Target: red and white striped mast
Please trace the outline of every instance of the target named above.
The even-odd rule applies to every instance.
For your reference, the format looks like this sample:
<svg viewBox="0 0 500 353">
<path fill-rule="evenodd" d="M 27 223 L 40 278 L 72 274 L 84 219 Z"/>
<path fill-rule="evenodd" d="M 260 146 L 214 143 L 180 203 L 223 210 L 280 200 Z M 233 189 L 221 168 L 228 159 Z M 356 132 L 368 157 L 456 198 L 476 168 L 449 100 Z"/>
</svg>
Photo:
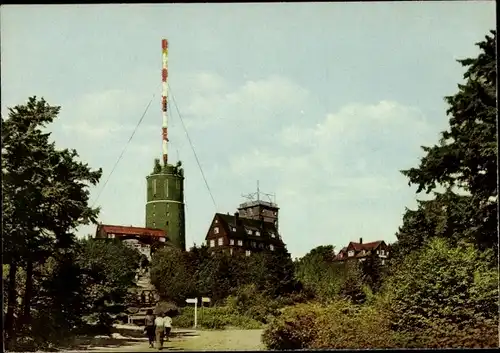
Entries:
<svg viewBox="0 0 500 353">
<path fill-rule="evenodd" d="M 162 120 L 162 143 L 163 161 L 165 166 L 167 165 L 168 157 L 168 130 L 167 107 L 167 97 L 168 91 L 167 87 L 168 69 L 168 39 L 162 39 Z"/>
</svg>

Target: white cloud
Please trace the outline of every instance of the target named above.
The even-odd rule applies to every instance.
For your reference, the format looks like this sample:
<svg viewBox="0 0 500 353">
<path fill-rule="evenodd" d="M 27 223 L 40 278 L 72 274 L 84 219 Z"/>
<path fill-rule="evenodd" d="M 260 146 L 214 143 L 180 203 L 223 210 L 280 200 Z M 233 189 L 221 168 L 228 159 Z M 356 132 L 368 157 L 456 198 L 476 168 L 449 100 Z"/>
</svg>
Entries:
<svg viewBox="0 0 500 353">
<path fill-rule="evenodd" d="M 285 119 L 288 113 L 295 111 L 298 112 L 304 108 L 309 95 L 308 91 L 286 78 L 274 76 L 258 80 L 248 80 L 239 87 L 233 87 L 220 76 L 212 73 L 202 73 L 197 75 L 191 75 L 187 81 L 191 83 L 190 99 L 185 101 L 181 113 L 189 117 L 188 121 L 189 127 L 204 128 L 208 126 L 224 123 L 239 124 L 256 124 L 273 119 Z"/>
</svg>

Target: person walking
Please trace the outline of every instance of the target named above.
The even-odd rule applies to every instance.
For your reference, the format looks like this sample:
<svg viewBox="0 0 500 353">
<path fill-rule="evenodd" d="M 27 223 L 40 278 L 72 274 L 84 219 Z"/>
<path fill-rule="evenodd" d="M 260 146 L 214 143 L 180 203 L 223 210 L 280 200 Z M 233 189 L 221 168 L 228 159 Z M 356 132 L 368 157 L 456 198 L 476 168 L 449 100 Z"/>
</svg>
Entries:
<svg viewBox="0 0 500 353">
<path fill-rule="evenodd" d="M 155 320 L 155 324 L 156 342 L 158 350 L 161 350 L 163 347 L 163 343 L 165 332 L 165 323 L 164 314 L 162 311 L 157 318 Z"/>
<path fill-rule="evenodd" d="M 146 313 L 145 324 L 145 332 L 148 338 L 150 348 L 154 348 L 155 334 L 155 316 L 153 315 L 153 311 L 152 309 L 148 309 Z"/>
<path fill-rule="evenodd" d="M 164 318 L 165 326 L 165 333 L 166 341 L 169 341 L 170 333 L 171 335 L 172 323 L 172 319 L 170 316 L 166 315 Z"/>
</svg>

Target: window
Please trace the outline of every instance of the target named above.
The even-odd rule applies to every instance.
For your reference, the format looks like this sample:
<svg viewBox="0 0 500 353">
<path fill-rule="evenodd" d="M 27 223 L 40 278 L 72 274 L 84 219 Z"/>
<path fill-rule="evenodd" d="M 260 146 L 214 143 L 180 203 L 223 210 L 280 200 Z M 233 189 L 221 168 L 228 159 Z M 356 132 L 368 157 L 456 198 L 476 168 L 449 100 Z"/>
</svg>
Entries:
<svg viewBox="0 0 500 353">
<path fill-rule="evenodd" d="M 341 251 L 339 254 L 339 258 L 343 258 L 343 254 Z"/>
<path fill-rule="evenodd" d="M 246 250 L 246 254 L 245 252 L 246 256 L 250 256 L 251 255 L 251 251 L 250 250 Z"/>
<path fill-rule="evenodd" d="M 251 246 L 253 247 L 256 247 L 256 242 L 252 241 L 254 242 L 251 242 Z"/>
<path fill-rule="evenodd" d="M 250 215 L 253 215 L 253 209 L 249 209 L 248 212 Z"/>
<path fill-rule="evenodd" d="M 242 240 L 238 240 L 238 246 L 243 246 L 243 241 Z"/>
<path fill-rule="evenodd" d="M 165 189 L 166 197 L 169 197 L 169 185 L 168 181 L 170 180 L 166 179 L 165 182 Z"/>
<path fill-rule="evenodd" d="M 247 230 L 247 234 L 250 235 L 252 235 L 252 231 L 251 230 Z"/>
<path fill-rule="evenodd" d="M 169 225 L 169 221 L 166 221 L 166 225 L 168 226 Z"/>
<path fill-rule="evenodd" d="M 274 251 L 274 245 L 271 244 L 270 246 L 270 250 L 273 251 Z"/>
<path fill-rule="evenodd" d="M 213 240 L 210 240 L 210 247 L 214 247 L 215 245 L 215 240 L 211 239 Z"/>
<path fill-rule="evenodd" d="M 215 223 L 218 223 L 218 220 L 216 218 Z"/>
<path fill-rule="evenodd" d="M 229 251 L 230 254 L 233 255 L 233 248 L 230 248 Z"/>
<path fill-rule="evenodd" d="M 379 254 L 379 250 L 377 250 L 376 253 Z"/>
<path fill-rule="evenodd" d="M 234 245 L 234 239 L 230 239 L 230 245 Z"/>
<path fill-rule="evenodd" d="M 352 250 L 348 252 L 348 255 L 349 257 L 354 256 L 354 250 L 353 252 Z"/>
<path fill-rule="evenodd" d="M 382 259 L 381 264 L 384 265 L 385 265 L 385 261 L 386 260 Z"/>
<path fill-rule="evenodd" d="M 155 212 L 153 212 L 153 217 L 155 217 Z"/>
<path fill-rule="evenodd" d="M 388 251 L 385 253 L 387 257 L 388 255 L 389 257 L 389 252 Z"/>
<path fill-rule="evenodd" d="M 153 210 L 157 209 L 156 208 L 156 204 L 153 204 Z"/>
<path fill-rule="evenodd" d="M 156 179 L 153 179 L 153 194 L 156 194 Z"/>
<path fill-rule="evenodd" d="M 260 236 L 260 231 L 256 231 L 255 235 L 258 236 Z"/>
<path fill-rule="evenodd" d="M 274 216 L 277 216 L 277 212 L 275 210 L 273 213 Z"/>
<path fill-rule="evenodd" d="M 261 247 L 261 250 L 264 246 L 264 244 L 263 243 L 259 243 L 258 245 L 260 249 Z"/>
<path fill-rule="evenodd" d="M 219 234 L 219 229 L 220 228 L 216 227 L 214 229 L 214 234 Z"/>
<path fill-rule="evenodd" d="M 153 223 L 153 227 L 156 227 L 156 223 L 154 221 Z"/>
<path fill-rule="evenodd" d="M 218 245 L 221 246 L 223 245 L 223 238 L 222 237 L 218 239 Z"/>
<path fill-rule="evenodd" d="M 167 205 L 167 211 L 169 208 L 170 204 L 168 202 Z"/>
<path fill-rule="evenodd" d="M 232 227 L 232 231 L 235 232 L 236 232 L 236 228 L 234 227 Z"/>
<path fill-rule="evenodd" d="M 270 234 L 272 238 L 275 238 L 276 237 L 275 233 L 271 232 Z"/>
<path fill-rule="evenodd" d="M 166 216 L 169 217 L 169 212 L 166 212 Z"/>
<path fill-rule="evenodd" d="M 385 255 L 384 252 L 384 250 L 380 250 L 380 255 L 383 255 L 381 256 Z"/>
</svg>

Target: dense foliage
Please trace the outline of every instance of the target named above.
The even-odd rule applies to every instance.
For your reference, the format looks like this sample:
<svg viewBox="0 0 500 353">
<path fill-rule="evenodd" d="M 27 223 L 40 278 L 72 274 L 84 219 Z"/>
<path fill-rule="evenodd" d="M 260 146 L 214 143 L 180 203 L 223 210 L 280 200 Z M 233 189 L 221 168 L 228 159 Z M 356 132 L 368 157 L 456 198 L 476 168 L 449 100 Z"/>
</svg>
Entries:
<svg viewBox="0 0 500 353">
<path fill-rule="evenodd" d="M 10 108 L 6 120 L 2 115 L 2 156 L 3 256 L 6 301 L 4 308 L 6 348 L 27 350 L 45 347 L 68 338 L 85 325 L 85 315 L 101 315 L 100 323 L 105 318 L 107 310 L 104 303 L 110 300 L 119 302 L 124 294 L 123 288 L 134 284 L 128 270 L 135 265 L 136 256 L 125 250 L 121 251 L 122 245 L 78 243 L 73 232 L 80 225 L 95 222 L 99 210 L 88 206 L 90 185 L 96 185 L 102 174 L 101 170 L 92 170 L 87 164 L 80 162 L 76 151 L 67 149 L 60 150 L 49 140 L 51 133 L 44 131 L 58 116 L 61 107 L 50 106 L 44 99 L 30 97 L 26 104 Z"/>
</svg>

